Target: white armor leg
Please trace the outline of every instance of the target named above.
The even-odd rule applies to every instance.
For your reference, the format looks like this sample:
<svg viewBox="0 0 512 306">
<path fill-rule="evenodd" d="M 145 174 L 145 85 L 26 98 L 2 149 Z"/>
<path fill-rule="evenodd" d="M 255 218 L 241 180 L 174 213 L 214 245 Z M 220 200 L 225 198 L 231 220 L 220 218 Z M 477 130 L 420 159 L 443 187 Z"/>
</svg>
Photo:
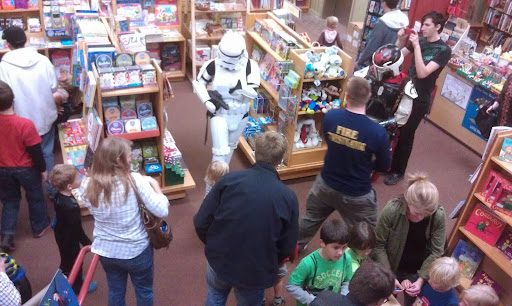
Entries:
<svg viewBox="0 0 512 306">
<path fill-rule="evenodd" d="M 237 129 L 230 131 L 229 132 L 229 145 L 230 151 L 225 161 L 228 165 L 232 157 L 234 151 L 237 147 L 238 146 L 239 138 L 244 131 L 246 127 L 249 118 L 247 116 L 240 121 Z"/>
<path fill-rule="evenodd" d="M 212 137 L 212 150 L 213 156 L 212 160 L 217 160 L 226 161 L 226 157 L 229 155 L 230 151 L 228 140 L 228 128 L 227 123 L 225 118 L 221 116 L 213 116 L 210 120 L 210 129 Z"/>
</svg>

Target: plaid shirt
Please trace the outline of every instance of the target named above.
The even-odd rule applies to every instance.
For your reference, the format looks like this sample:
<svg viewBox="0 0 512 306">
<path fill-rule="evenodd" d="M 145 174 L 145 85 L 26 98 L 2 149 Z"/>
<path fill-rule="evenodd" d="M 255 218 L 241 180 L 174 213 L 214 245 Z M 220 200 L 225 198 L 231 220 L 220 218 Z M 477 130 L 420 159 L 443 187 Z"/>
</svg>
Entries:
<svg viewBox="0 0 512 306">
<path fill-rule="evenodd" d="M 98 207 L 93 207 L 85 196 L 85 191 L 90 178 L 85 178 L 82 183 L 79 190 L 79 197 L 94 217 L 95 221 L 95 225 L 93 235 L 92 252 L 104 257 L 119 259 L 131 259 L 142 253 L 149 243 L 149 239 L 146 231 L 142 223 L 137 200 L 134 191 L 130 190 L 125 201 L 124 196 L 125 190 L 120 180 L 116 180 L 112 190 L 111 199 L 112 205 L 105 204 L 103 195 L 100 196 Z M 131 174 L 140 195 L 148 210 L 157 217 L 163 218 L 167 217 L 169 202 L 165 195 L 156 193 L 145 178 L 136 172 Z"/>
<path fill-rule="evenodd" d="M 5 272 L 0 272 L 0 305 L 5 306 L 17 306 L 21 305 L 21 297 L 19 293 L 14 285 Z"/>
</svg>

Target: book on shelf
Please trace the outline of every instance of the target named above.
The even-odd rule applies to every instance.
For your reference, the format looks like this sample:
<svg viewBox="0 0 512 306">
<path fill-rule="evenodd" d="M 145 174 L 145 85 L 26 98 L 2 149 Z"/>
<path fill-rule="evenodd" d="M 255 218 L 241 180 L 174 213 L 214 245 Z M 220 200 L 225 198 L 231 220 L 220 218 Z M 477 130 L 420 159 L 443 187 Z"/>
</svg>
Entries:
<svg viewBox="0 0 512 306">
<path fill-rule="evenodd" d="M 498 158 L 503 161 L 505 161 L 511 163 L 512 163 L 512 139 L 506 138 L 505 138 Z"/>
<path fill-rule="evenodd" d="M 470 216 L 464 228 L 468 231 L 492 246 L 494 246 L 503 231 L 505 227 L 505 222 L 500 219 L 497 215 L 481 203 L 478 203 L 475 207 Z"/>
<path fill-rule="evenodd" d="M 78 166 L 83 166 L 84 163 L 87 146 L 88 145 L 79 145 L 81 146 L 65 147 L 64 150 L 66 154 L 66 163 L 71 165 Z"/>
<path fill-rule="evenodd" d="M 498 295 L 502 289 L 502 287 L 493 279 L 485 272 L 482 269 L 473 280 L 471 284 L 471 286 L 479 284 L 481 284 L 489 286 L 493 288 Z"/>
<path fill-rule="evenodd" d="M 502 235 L 498 241 L 496 245 L 496 248 L 500 251 L 508 258 L 512 260 L 512 233 L 508 228 Z"/>
<path fill-rule="evenodd" d="M 89 145 L 93 151 L 95 151 L 98 145 L 101 138 L 101 135 L 103 131 L 103 124 L 96 111 L 93 107 L 92 109 L 87 116 L 87 140 Z"/>
<path fill-rule="evenodd" d="M 452 257 L 458 261 L 462 272 L 462 276 L 468 279 L 472 279 L 475 273 L 483 258 L 483 252 L 475 246 L 463 240 L 459 240 L 459 241 L 453 252 Z"/>
<path fill-rule="evenodd" d="M 75 120 L 71 120 L 60 124 L 61 129 L 59 129 L 59 133 L 61 133 L 61 140 L 64 147 L 80 145 L 86 144 L 85 133 L 85 125 L 81 119 L 77 119 Z"/>
</svg>

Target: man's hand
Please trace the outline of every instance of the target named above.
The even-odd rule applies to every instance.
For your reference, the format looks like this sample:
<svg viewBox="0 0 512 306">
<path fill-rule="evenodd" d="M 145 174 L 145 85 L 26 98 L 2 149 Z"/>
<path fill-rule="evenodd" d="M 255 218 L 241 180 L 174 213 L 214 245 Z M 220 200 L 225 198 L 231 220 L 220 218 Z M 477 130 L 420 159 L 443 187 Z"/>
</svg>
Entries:
<svg viewBox="0 0 512 306">
<path fill-rule="evenodd" d="M 401 29 L 397 32 L 398 37 L 397 35 L 397 37 L 399 41 L 403 42 L 407 37 L 407 35 L 405 31 L 405 27 Z"/>
<path fill-rule="evenodd" d="M 214 113 L 215 113 L 216 109 L 215 105 L 211 102 L 210 101 L 206 101 L 205 104 L 205 106 L 209 112 Z"/>
<path fill-rule="evenodd" d="M 411 33 L 409 37 L 409 40 L 412 44 L 414 48 L 419 47 L 419 41 L 418 34 L 415 30 L 411 30 Z"/>
<path fill-rule="evenodd" d="M 42 182 L 43 182 L 47 181 L 48 177 L 48 173 L 49 172 L 45 171 L 41 173 Z"/>
<path fill-rule="evenodd" d="M 424 280 L 420 277 L 419 276 L 418 280 L 413 283 L 412 284 L 407 290 L 406 288 L 406 293 L 412 297 L 416 297 L 419 294 L 424 283 Z"/>
<path fill-rule="evenodd" d="M 412 283 L 410 280 L 406 279 L 404 280 L 403 280 L 401 284 L 403 289 L 406 290 L 407 290 L 411 287 Z"/>
</svg>

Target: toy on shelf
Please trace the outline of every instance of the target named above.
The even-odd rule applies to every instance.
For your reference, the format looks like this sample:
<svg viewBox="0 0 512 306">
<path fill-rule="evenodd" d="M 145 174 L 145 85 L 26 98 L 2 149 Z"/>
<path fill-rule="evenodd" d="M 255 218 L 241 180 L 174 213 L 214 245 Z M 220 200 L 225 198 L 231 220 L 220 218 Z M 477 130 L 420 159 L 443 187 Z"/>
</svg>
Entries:
<svg viewBox="0 0 512 306">
<path fill-rule="evenodd" d="M 334 46 L 332 47 L 326 48 L 324 52 L 318 53 L 312 50 L 306 52 L 300 55 L 300 57 L 305 63 L 305 78 L 322 78 L 320 77 L 329 78 L 333 78 L 346 77 L 346 72 L 341 68 L 342 62 L 342 58 L 338 54 L 338 48 Z"/>
<path fill-rule="evenodd" d="M 304 119 L 306 120 L 299 121 L 296 127 L 294 138 L 293 150 L 296 150 L 306 148 L 311 148 L 320 146 L 322 139 L 318 134 L 315 125 L 314 119 Z"/>
</svg>

